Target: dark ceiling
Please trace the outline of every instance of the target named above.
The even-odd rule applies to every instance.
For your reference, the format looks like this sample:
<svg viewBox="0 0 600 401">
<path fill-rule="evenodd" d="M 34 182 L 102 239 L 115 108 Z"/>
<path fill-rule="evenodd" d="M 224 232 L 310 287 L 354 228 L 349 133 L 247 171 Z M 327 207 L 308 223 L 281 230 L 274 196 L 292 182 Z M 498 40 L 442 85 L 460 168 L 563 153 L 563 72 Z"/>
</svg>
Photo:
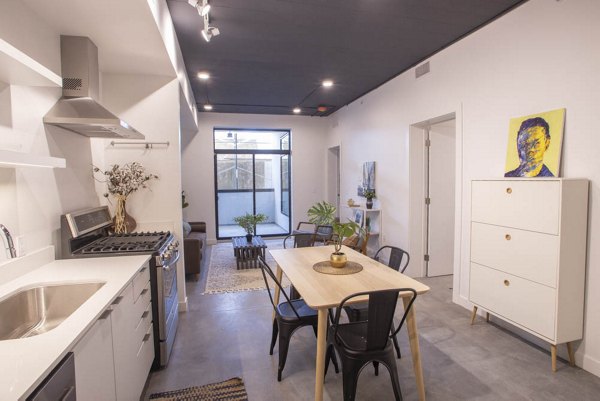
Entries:
<svg viewBox="0 0 600 401">
<path fill-rule="evenodd" d="M 203 19 L 186 0 L 167 0 L 199 110 L 207 103 L 213 104 L 214 112 L 273 114 L 291 114 L 294 106 L 301 106 L 303 115 L 328 115 L 425 59 L 520 4 L 524 0 L 210 0 L 210 25 L 218 28 L 221 34 L 207 43 L 201 36 Z M 197 78 L 198 71 L 208 71 L 212 76 L 207 82 Z M 331 79 L 335 84 L 330 88 L 321 87 L 321 81 Z M 326 112 L 317 112 L 317 106 L 327 106 Z"/>
</svg>

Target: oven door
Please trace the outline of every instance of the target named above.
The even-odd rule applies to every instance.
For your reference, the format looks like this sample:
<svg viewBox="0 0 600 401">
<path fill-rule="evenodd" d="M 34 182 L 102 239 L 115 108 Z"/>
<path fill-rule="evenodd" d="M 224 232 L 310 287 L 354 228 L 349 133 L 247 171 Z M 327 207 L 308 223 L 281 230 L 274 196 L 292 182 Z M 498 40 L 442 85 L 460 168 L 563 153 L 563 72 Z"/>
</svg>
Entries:
<svg viewBox="0 0 600 401">
<path fill-rule="evenodd" d="M 157 278 L 158 300 L 157 298 L 158 309 L 159 337 L 161 341 L 165 341 L 167 336 L 168 331 L 166 325 L 168 317 L 172 311 L 174 304 L 177 304 L 177 274 L 176 263 L 179 258 L 179 253 L 177 250 L 174 257 L 169 260 L 168 263 L 161 266 L 157 266 Z"/>
</svg>

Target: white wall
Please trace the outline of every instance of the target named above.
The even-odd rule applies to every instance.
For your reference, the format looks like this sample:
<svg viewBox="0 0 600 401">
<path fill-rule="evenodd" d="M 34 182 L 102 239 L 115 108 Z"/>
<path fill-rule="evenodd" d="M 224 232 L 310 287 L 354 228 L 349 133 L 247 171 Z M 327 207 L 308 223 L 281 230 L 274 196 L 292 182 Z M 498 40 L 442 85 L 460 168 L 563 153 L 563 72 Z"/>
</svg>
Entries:
<svg viewBox="0 0 600 401">
<path fill-rule="evenodd" d="M 111 141 L 119 142 L 119 140 L 98 138 L 92 139 L 94 164 L 104 170 L 115 164 L 122 164 L 138 161 L 145 167 L 147 172 L 158 175 L 160 179 L 151 181 L 148 189 L 142 189 L 131 195 L 127 201 L 127 212 L 136 219 L 138 226 L 135 231 L 169 230 L 173 232 L 182 245 L 181 184 L 181 156 L 179 126 L 180 109 L 179 102 L 180 91 L 178 80 L 169 77 L 116 74 L 102 74 L 103 104 L 144 135 L 147 142 L 170 142 L 169 146 L 157 146 L 151 150 L 139 145 L 125 145 L 114 147 L 110 145 Z M 114 210 L 115 201 L 111 198 L 111 204 L 101 195 L 106 192 L 106 185 L 98 183 L 96 187 L 98 198 Z M 185 283 L 185 274 L 182 257 L 178 263 L 178 273 L 179 283 Z M 178 286 L 180 303 L 185 307 L 185 285 Z M 183 253 L 183 246 L 179 251 Z"/>
<path fill-rule="evenodd" d="M 325 146 L 328 123 L 326 119 L 314 117 L 235 114 L 199 113 L 199 132 L 183 150 L 182 161 L 182 182 L 190 206 L 184 210 L 184 218 L 189 221 L 205 221 L 207 225 L 208 241 L 216 242 L 215 212 L 213 128 L 227 128 L 290 129 L 292 134 L 292 210 L 293 228 L 299 221 L 306 220 L 306 212 L 312 204 L 325 199 L 326 173 L 325 157 L 326 153 Z"/>
<path fill-rule="evenodd" d="M 468 280 L 470 181 L 475 178 L 503 176 L 509 118 L 566 107 L 567 113 L 563 150 L 562 177 L 585 177 L 591 180 L 585 325 L 584 341 L 576 345 L 576 361 L 587 370 L 600 376 L 600 287 L 600 213 L 594 200 L 600 193 L 600 144 L 597 140 L 596 127 L 600 126 L 600 114 L 596 111 L 600 96 L 600 54 L 598 50 L 600 3 L 595 0 L 563 1 L 531 0 L 503 17 L 431 58 L 431 72 L 417 80 L 410 70 L 333 115 L 333 127 L 329 140 L 330 146 L 342 143 L 342 200 L 354 195 L 361 162 L 369 160 L 377 161 L 377 193 L 383 209 L 384 227 L 384 242 L 409 247 L 412 232 L 409 228 L 409 196 L 408 141 L 409 125 L 454 112 L 457 119 L 457 216 L 458 220 L 454 294 L 454 301 L 468 307 Z"/>
</svg>

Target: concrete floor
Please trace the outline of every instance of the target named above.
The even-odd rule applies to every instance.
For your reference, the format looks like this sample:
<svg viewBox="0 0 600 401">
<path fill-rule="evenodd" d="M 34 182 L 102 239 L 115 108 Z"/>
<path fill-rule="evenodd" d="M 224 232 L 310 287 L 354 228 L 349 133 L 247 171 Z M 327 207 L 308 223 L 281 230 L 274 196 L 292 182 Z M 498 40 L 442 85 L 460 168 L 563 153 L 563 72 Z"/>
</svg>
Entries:
<svg viewBox="0 0 600 401">
<path fill-rule="evenodd" d="M 482 319 L 470 327 L 470 312 L 451 302 L 451 276 L 421 280 L 432 288 L 431 292 L 417 299 L 416 306 L 427 397 L 431 401 L 478 400 L 498 401 L 541 400 L 583 401 L 600 399 L 600 379 L 578 368 L 571 368 L 563 361 L 559 360 L 557 373 L 551 373 L 549 352 L 526 342 L 492 323 L 488 324 Z M 200 282 L 187 282 L 189 311 L 180 315 L 179 329 L 169 365 L 165 370 L 151 373 L 146 394 L 220 381 L 237 376 L 244 378 L 250 401 L 312 400 L 314 392 L 315 338 L 311 328 L 302 328 L 295 333 L 292 339 L 282 382 L 276 380 L 278 354 L 268 355 L 272 309 L 266 293 L 261 291 L 211 295 L 202 295 L 208 262 L 204 265 Z M 374 376 L 373 369 L 368 367 L 363 370 L 358 383 L 357 400 L 394 400 L 388 372 L 382 367 L 379 376 Z M 405 400 L 418 400 L 406 332 L 404 327 L 399 336 L 403 358 L 397 361 L 402 392 Z M 342 376 L 330 370 L 325 381 L 324 400 L 342 400 Z"/>
</svg>

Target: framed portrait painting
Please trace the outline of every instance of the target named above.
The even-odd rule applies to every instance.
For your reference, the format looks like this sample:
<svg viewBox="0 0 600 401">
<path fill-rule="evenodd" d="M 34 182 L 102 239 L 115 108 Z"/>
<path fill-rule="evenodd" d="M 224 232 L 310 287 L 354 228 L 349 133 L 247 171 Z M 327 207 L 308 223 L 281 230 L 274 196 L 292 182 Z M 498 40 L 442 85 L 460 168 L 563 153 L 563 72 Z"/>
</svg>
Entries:
<svg viewBox="0 0 600 401">
<path fill-rule="evenodd" d="M 566 108 L 510 119 L 509 133 L 504 177 L 559 177 L 565 116 Z"/>
</svg>

